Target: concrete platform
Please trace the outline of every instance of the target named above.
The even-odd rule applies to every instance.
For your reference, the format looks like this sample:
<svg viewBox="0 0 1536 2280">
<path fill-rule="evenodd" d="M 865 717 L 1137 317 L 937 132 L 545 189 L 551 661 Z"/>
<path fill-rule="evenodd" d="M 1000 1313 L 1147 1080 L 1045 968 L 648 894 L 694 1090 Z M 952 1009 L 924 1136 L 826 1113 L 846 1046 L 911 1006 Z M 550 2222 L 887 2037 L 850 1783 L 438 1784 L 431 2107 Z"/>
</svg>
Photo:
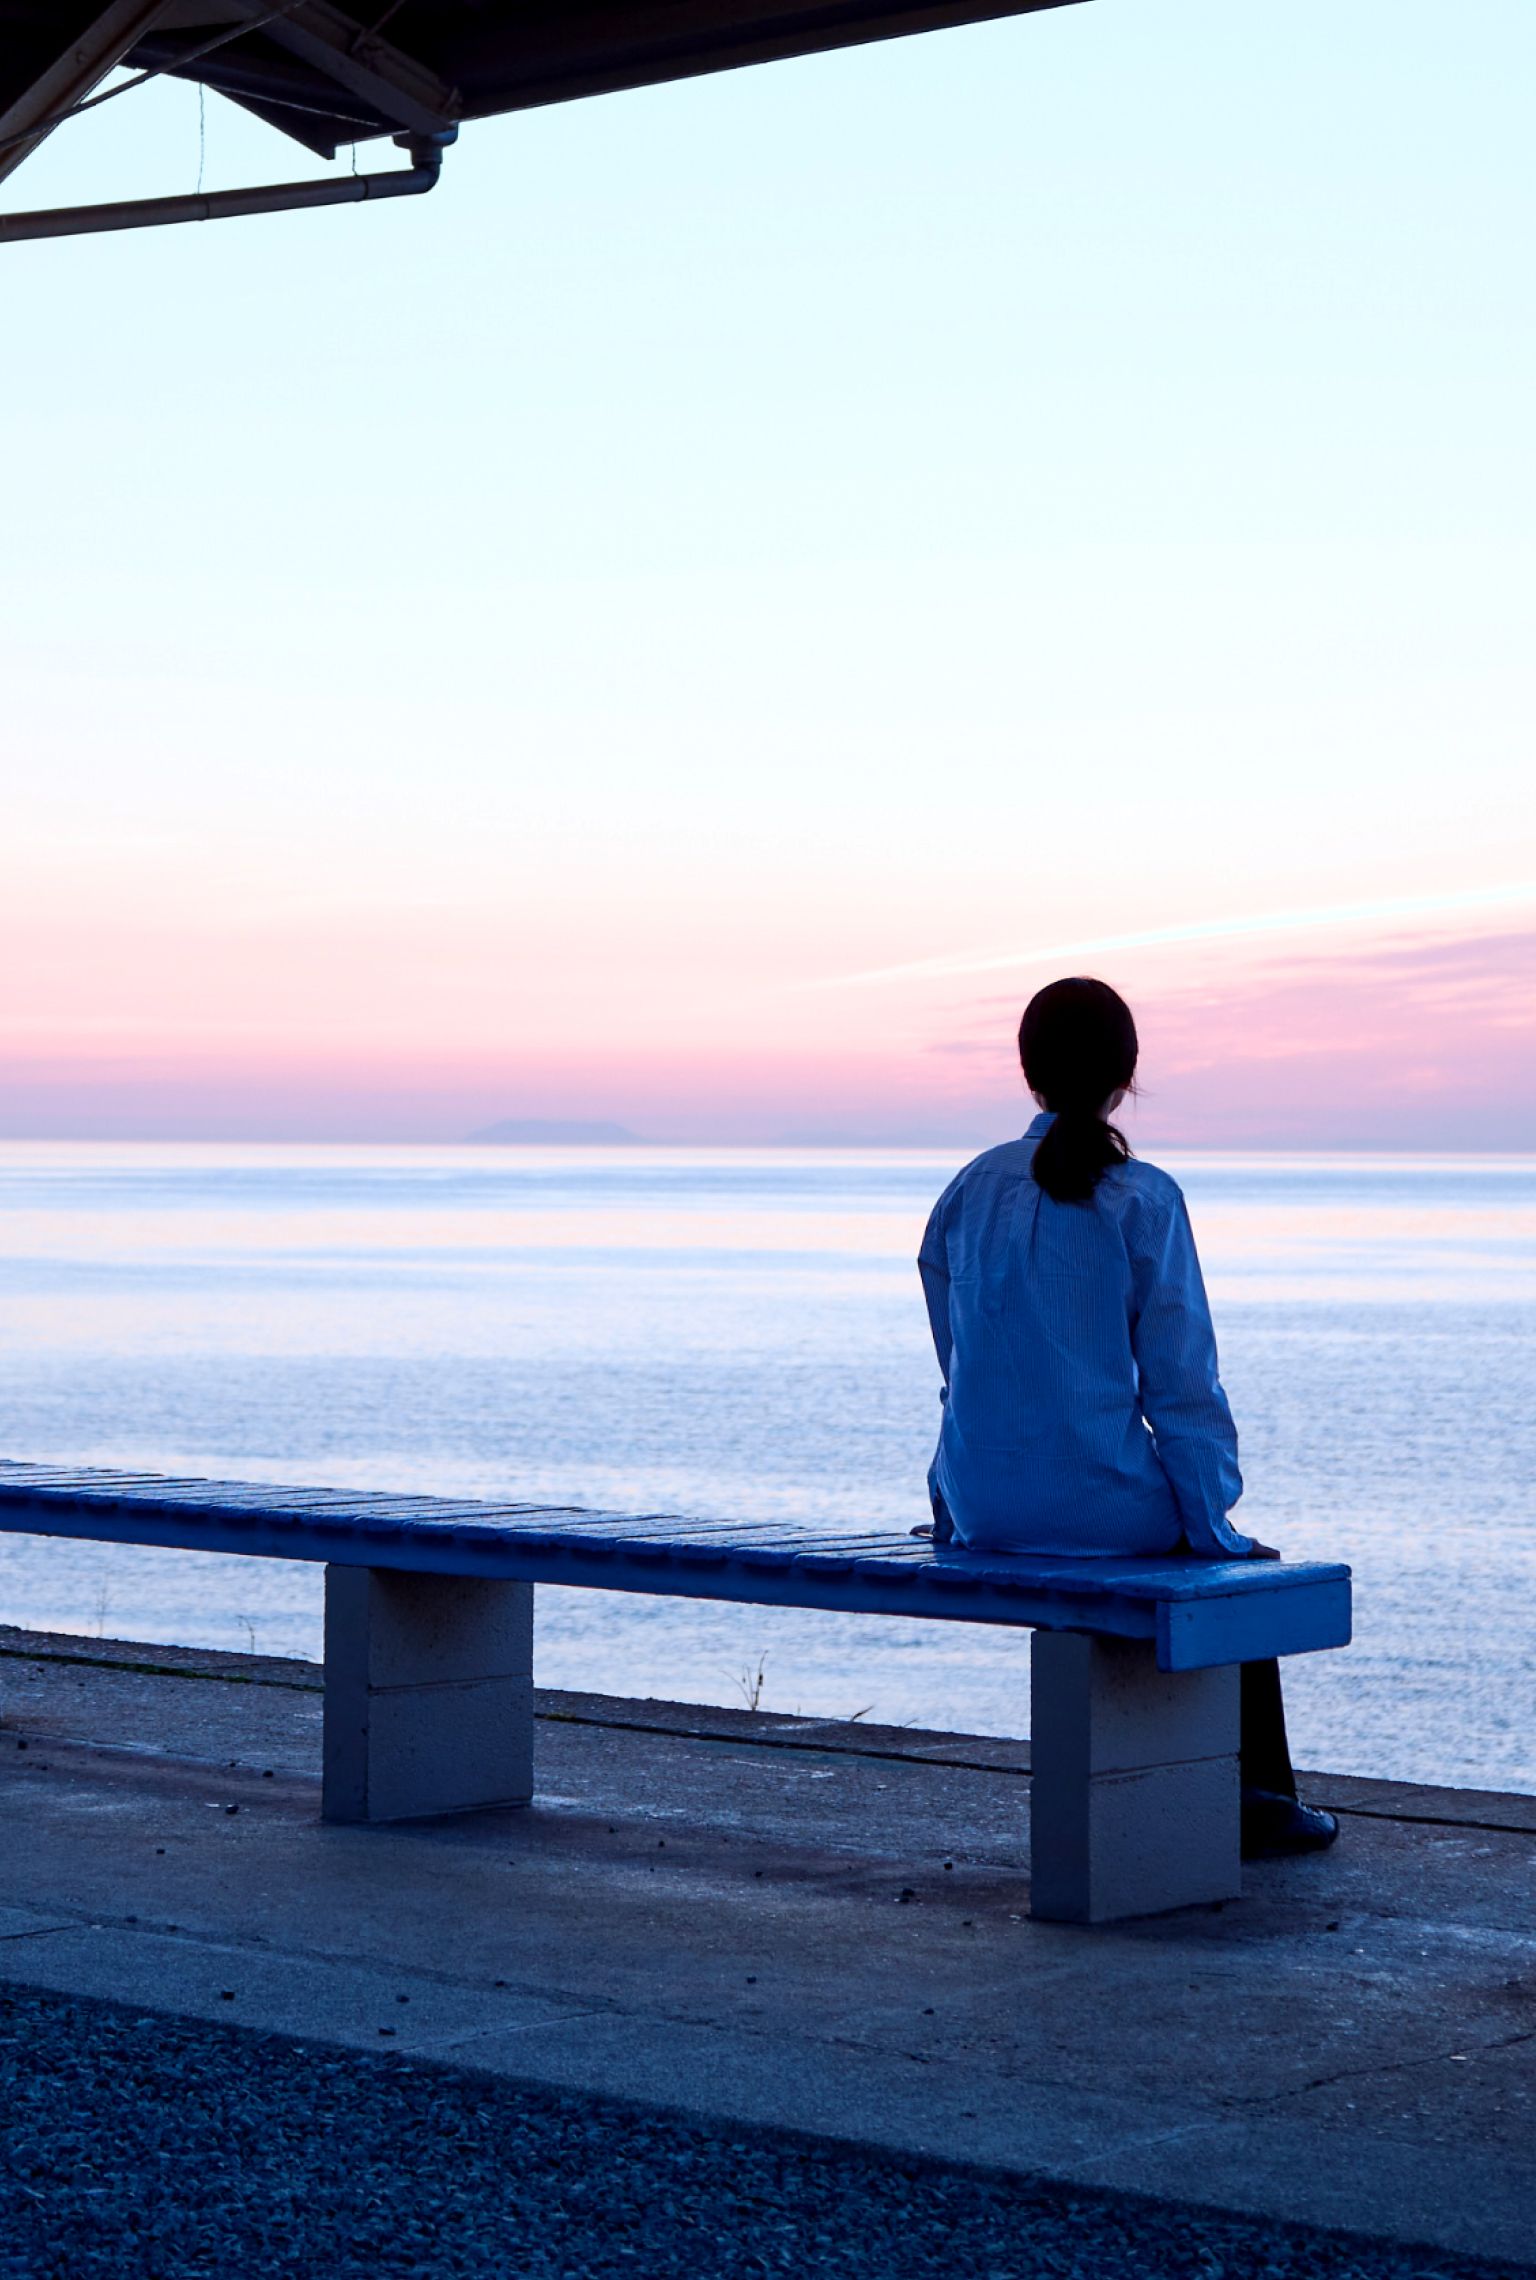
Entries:
<svg viewBox="0 0 1536 2280">
<path fill-rule="evenodd" d="M 1029 1793 L 1027 1746 L 1013 1743 L 542 1693 L 534 1808 L 385 1830 L 321 1826 L 319 1673 L 303 1664 L 0 1632 L 0 1979 L 372 2049 L 388 2046 L 533 2082 L 629 2096 L 716 2119 L 780 2124 L 902 2150 L 1536 2264 L 1536 1799 L 1313 1776 L 1308 1793 L 1346 1816 L 1339 1848 L 1313 1860 L 1249 1868 L 1242 1901 L 1105 1930 L 1031 1923 L 1022 1871 Z"/>
</svg>

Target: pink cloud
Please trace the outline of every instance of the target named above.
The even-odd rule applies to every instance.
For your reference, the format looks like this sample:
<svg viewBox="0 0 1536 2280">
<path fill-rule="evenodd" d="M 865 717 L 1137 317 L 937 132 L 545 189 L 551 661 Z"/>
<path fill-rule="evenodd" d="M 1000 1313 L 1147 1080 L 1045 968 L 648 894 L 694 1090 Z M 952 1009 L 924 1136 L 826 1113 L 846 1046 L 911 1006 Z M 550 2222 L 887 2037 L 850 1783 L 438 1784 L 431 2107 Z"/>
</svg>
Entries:
<svg viewBox="0 0 1536 2280">
<path fill-rule="evenodd" d="M 391 1036 L 350 1034 L 343 1007 L 324 1007 L 323 1036 L 285 1034 L 282 1021 L 170 1031 L 124 1018 L 120 1029 L 17 1024 L 0 1053 L 0 1133 L 28 1136 L 451 1140 L 505 1117 L 613 1118 L 647 1137 L 749 1142 L 806 1136 L 971 1147 L 1019 1130 L 1028 1115 L 1012 1041 L 1023 991 L 940 1011 L 931 989 L 809 999 L 782 998 L 761 1001 L 773 1023 L 758 1035 L 750 993 L 736 1019 L 670 1040 L 648 1031 L 643 1005 L 603 1024 L 574 1017 L 560 1045 L 477 1021 L 479 1033 L 425 1042 L 414 1017 Z M 1206 951 L 1172 977 L 1163 958 L 1104 972 L 1131 997 L 1142 1030 L 1144 1091 L 1132 1127 L 1143 1145 L 1517 1149 L 1536 1148 L 1536 930 L 1454 938 L 1396 939 L 1266 958 Z"/>
<path fill-rule="evenodd" d="M 1394 942 L 1363 950 L 1294 956 L 1171 989 L 1147 988 L 1138 999 L 1147 1086 L 1138 1124 L 1150 1135 L 1191 1143 L 1519 1150 L 1536 1146 L 1536 931 L 1449 940 Z"/>
</svg>

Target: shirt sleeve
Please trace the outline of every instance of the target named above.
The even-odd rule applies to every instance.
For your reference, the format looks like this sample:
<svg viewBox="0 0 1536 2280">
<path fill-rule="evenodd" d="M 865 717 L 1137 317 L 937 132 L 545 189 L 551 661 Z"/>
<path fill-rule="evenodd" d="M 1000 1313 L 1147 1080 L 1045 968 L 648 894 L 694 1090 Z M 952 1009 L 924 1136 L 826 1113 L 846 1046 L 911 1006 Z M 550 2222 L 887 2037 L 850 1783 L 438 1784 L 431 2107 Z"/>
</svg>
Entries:
<svg viewBox="0 0 1536 2280">
<path fill-rule="evenodd" d="M 928 1221 L 918 1256 L 918 1263 L 932 1336 L 946 1392 L 949 1380 L 953 1342 L 949 1310 L 950 1279 L 944 1230 L 946 1208 L 953 1192 L 952 1188 L 946 1190 L 935 1205 Z"/>
<path fill-rule="evenodd" d="M 1204 1557 L 1245 1557 L 1254 1541 L 1231 1527 L 1226 1515 L 1243 1494 L 1234 1421 L 1219 1377 L 1215 1337 L 1193 1235 L 1182 1196 L 1175 1191 L 1169 1211 L 1150 1214 L 1130 1252 L 1136 1310 L 1132 1333 L 1144 1411 L 1160 1461 L 1169 1480 L 1191 1550 Z"/>
</svg>

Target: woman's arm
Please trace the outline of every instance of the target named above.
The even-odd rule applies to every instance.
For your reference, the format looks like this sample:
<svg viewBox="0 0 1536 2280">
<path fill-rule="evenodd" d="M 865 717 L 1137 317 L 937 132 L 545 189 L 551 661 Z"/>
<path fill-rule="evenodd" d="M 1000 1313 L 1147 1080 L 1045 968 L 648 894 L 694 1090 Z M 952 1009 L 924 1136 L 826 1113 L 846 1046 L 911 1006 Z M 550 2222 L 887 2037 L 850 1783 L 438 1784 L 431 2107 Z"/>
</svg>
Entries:
<svg viewBox="0 0 1536 2280">
<path fill-rule="evenodd" d="M 1136 1308 L 1131 1331 L 1144 1411 L 1193 1553 L 1207 1557 L 1244 1557 L 1256 1550 L 1255 1541 L 1232 1528 L 1226 1516 L 1243 1493 L 1235 1426 L 1219 1377 L 1214 1333 L 1194 1240 L 1182 1196 L 1174 1188 L 1167 1207 L 1148 1210 L 1132 1246 L 1131 1260 Z"/>
<path fill-rule="evenodd" d="M 944 1212 L 952 1190 L 946 1190 L 931 1213 L 919 1251 L 918 1264 L 934 1344 L 946 1390 L 949 1382 L 953 1341 L 949 1313 L 949 1276 L 943 1226 Z"/>
</svg>

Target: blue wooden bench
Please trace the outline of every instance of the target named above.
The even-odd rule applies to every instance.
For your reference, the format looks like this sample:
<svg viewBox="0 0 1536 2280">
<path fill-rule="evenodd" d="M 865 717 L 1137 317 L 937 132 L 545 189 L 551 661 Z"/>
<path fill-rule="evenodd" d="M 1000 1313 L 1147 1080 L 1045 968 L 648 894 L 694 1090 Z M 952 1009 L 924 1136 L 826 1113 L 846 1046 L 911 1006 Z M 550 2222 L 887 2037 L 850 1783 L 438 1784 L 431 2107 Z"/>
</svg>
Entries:
<svg viewBox="0 0 1536 2280">
<path fill-rule="evenodd" d="M 1031 1896 L 1035 1915 L 1067 1921 L 1107 1921 L 1238 1894 L 1238 1669 L 1243 1661 L 1347 1645 L 1350 1635 L 1350 1572 L 1344 1565 L 1022 1557 L 968 1552 L 882 1531 L 848 1537 L 809 1527 L 194 1480 L 0 1462 L 0 1529 L 17 1532 L 325 1563 L 324 1817 L 337 1821 L 390 1821 L 531 1801 L 533 1586 L 553 1583 L 690 1598 L 989 1624 L 1031 1629 Z"/>
</svg>

